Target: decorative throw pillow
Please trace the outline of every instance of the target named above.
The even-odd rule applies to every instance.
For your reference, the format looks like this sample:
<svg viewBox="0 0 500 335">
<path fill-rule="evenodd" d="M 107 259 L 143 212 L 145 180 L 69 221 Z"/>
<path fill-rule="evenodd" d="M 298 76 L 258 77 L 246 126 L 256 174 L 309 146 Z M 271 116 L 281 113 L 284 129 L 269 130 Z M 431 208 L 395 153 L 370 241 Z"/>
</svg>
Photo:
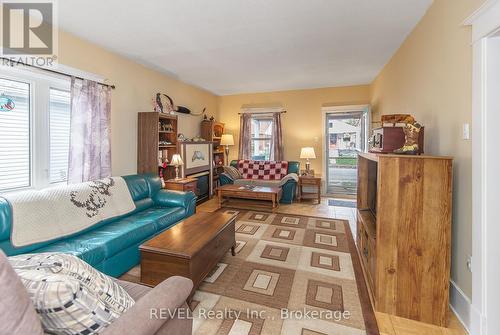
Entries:
<svg viewBox="0 0 500 335">
<path fill-rule="evenodd" d="M 225 173 L 226 173 L 234 180 L 243 178 L 242 174 L 240 173 L 238 169 L 232 166 L 224 166 L 223 168 Z"/>
<path fill-rule="evenodd" d="M 25 286 L 39 316 L 45 332 L 52 334 L 95 334 L 101 331 L 134 304 L 134 301 L 125 290 L 106 275 L 96 270 L 87 263 L 72 255 L 59 253 L 42 253 L 38 254 L 26 254 L 9 257 L 9 261 Z"/>
</svg>

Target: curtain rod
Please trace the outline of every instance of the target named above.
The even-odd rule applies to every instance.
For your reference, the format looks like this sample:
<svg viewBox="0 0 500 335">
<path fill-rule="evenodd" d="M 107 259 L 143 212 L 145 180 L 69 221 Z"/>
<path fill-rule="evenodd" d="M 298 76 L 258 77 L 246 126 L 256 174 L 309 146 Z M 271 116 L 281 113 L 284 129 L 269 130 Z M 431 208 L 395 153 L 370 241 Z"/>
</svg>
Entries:
<svg viewBox="0 0 500 335">
<path fill-rule="evenodd" d="M 285 110 L 280 111 L 247 111 L 239 112 L 238 115 L 245 114 L 267 114 L 280 113 L 284 113 L 288 112 Z"/>
<path fill-rule="evenodd" d="M 89 80 L 86 78 L 69 74 L 62 72 L 50 69 L 38 67 L 33 65 L 27 64 L 7 58 L 3 57 L 0 57 L 0 59 L 5 60 L 11 63 L 21 64 L 21 65 L 34 68 L 40 70 L 52 73 L 69 77 L 75 77 L 76 79 L 85 80 Z M 101 83 L 103 82 L 97 82 L 98 84 L 104 86 L 112 88 L 110 89 L 116 89 L 115 85 L 111 84 Z"/>
</svg>

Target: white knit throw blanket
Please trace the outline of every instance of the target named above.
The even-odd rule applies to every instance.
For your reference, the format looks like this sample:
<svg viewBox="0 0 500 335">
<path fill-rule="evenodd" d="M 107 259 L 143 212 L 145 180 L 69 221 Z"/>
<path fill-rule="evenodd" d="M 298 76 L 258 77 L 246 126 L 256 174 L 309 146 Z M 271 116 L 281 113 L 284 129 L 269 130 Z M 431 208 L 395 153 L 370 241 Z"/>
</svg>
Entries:
<svg viewBox="0 0 500 335">
<path fill-rule="evenodd" d="M 125 181 L 120 177 L 113 177 L 89 182 L 60 186 L 37 191 L 32 190 L 3 195 L 11 205 L 12 211 L 12 221 L 11 242 L 15 247 L 19 247 L 52 240 L 79 232 L 105 219 L 123 215 L 134 210 L 135 206 Z"/>
</svg>

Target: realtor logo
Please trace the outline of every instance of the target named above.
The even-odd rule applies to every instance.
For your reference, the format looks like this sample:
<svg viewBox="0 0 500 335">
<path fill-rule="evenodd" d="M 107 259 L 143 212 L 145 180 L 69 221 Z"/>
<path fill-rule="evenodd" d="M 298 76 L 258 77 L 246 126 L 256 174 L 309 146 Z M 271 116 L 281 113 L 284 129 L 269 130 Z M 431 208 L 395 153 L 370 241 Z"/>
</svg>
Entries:
<svg viewBox="0 0 500 335">
<path fill-rule="evenodd" d="M 49 61 L 49 56 L 54 62 L 57 43 L 57 28 L 55 18 L 54 2 L 49 0 L 43 1 L 39 1 L 33 0 L 29 2 L 25 2 L 13 0 L 1 1 L 2 11 L 2 55 L 21 63 L 35 63 L 35 65 L 51 65 Z"/>
</svg>

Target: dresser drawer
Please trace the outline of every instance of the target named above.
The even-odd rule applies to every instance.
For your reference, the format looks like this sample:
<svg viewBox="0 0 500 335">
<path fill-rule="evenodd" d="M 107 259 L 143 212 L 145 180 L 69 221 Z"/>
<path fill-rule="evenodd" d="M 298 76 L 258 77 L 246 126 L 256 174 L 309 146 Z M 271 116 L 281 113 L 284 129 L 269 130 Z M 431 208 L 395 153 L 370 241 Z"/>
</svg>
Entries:
<svg viewBox="0 0 500 335">
<path fill-rule="evenodd" d="M 319 185 L 320 181 L 319 179 L 313 178 L 301 178 L 300 181 L 301 184 L 304 185 Z"/>
</svg>

